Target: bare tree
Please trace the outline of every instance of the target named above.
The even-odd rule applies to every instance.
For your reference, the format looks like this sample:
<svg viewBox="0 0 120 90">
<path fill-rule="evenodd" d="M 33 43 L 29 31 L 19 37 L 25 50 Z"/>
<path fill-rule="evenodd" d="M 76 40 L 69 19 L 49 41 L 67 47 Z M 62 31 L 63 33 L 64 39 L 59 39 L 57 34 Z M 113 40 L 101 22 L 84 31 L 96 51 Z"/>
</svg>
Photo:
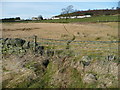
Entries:
<svg viewBox="0 0 120 90">
<path fill-rule="evenodd" d="M 61 12 L 62 16 L 64 14 L 67 20 L 68 16 L 70 19 L 70 13 L 72 13 L 74 11 L 73 6 L 74 5 L 71 5 L 67 6 L 67 7 L 62 9 L 62 14 Z"/>
</svg>

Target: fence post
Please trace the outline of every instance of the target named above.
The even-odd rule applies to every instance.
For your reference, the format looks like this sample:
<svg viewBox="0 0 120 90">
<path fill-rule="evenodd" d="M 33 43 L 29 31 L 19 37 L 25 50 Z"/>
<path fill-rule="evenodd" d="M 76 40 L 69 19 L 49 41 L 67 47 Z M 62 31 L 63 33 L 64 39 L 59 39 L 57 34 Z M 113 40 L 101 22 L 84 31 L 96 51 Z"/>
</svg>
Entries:
<svg viewBox="0 0 120 90">
<path fill-rule="evenodd" d="M 37 37 L 38 36 L 34 35 L 34 42 L 35 46 L 34 47 L 34 51 L 36 52 L 37 41 Z"/>
</svg>

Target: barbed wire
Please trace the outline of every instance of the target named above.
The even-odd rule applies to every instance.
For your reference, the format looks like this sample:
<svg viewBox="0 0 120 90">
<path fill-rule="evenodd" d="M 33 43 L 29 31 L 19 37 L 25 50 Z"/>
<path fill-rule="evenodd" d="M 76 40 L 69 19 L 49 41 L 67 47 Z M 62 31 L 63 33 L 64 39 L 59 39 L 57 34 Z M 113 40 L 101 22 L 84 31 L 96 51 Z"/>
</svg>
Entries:
<svg viewBox="0 0 120 90">
<path fill-rule="evenodd" d="M 118 43 L 120 43 L 120 41 L 74 41 L 69 45 L 72 46 L 69 50 L 74 51 L 71 53 L 74 53 L 76 55 L 80 55 L 81 53 L 86 55 L 90 52 L 92 52 L 92 54 L 98 54 L 100 55 L 94 55 L 97 57 L 105 57 L 105 54 L 117 54 L 118 56 Z M 53 45 L 54 48 L 51 47 L 51 48 L 48 49 L 55 52 L 60 51 L 65 51 L 65 47 L 62 46 L 65 46 L 67 44 L 68 40 L 64 40 L 50 39 L 37 37 L 37 44 L 39 45 L 43 45 L 44 47 L 44 44 L 50 46 L 48 45 Z M 28 39 L 26 40 L 30 41 L 34 42 L 34 36 L 29 36 L 31 37 L 21 37 L 24 39 Z M 55 47 L 55 45 L 61 45 L 62 47 Z M 99 44 L 99 45 L 91 46 L 91 44 Z M 102 45 L 103 46 L 98 46 L 100 45 L 102 44 L 107 44 L 107 46 Z M 81 46 L 75 47 L 77 46 L 74 45 L 83 45 Z M 104 53 L 104 56 L 100 54 L 102 53 Z M 57 42 L 58 41 L 63 41 L 61 42 Z M 90 46 L 86 46 L 88 45 L 90 44 Z M 56 42 L 52 42 L 53 41 L 54 41 Z M 112 45 L 115 44 L 117 45 Z M 46 50 L 47 52 L 47 47 Z M 57 48 L 58 48 L 59 48 L 58 50 Z M 62 48 L 61 50 L 60 48 Z"/>
<path fill-rule="evenodd" d="M 82 46 L 78 49 L 82 49 L 80 48 L 85 49 L 83 48 L 91 49 L 89 48 L 94 49 L 114 49 L 118 50 L 118 47 L 94 47 L 96 46 L 92 47 L 86 47 Z M 40 45 L 44 44 L 53 45 L 53 44 L 58 45 L 62 45 L 60 46 L 64 45 L 63 46 L 66 44 L 56 43 L 51 43 L 45 42 L 47 43 L 43 42 L 41 43 L 37 43 Z"/>
<path fill-rule="evenodd" d="M 120 43 L 120 41 L 72 41 L 72 43 L 75 42 L 73 43 L 78 42 L 80 42 L 83 43 L 81 42 L 86 43 Z M 44 40 L 55 41 L 59 41 L 68 42 L 70 40 L 66 40 L 54 39 L 43 38 L 37 37 L 37 40 Z M 29 36 L 31 37 L 22 37 L 24 38 L 28 39 L 26 38 L 30 39 L 34 39 L 34 36 Z"/>
<path fill-rule="evenodd" d="M 96 53 L 96 51 L 100 51 L 97 53 L 103 52 L 103 50 L 109 52 L 119 52 L 117 51 L 118 49 L 118 45 L 111 45 L 115 43 L 120 43 L 120 41 L 74 41 L 69 45 L 73 47 L 72 48 L 71 50 L 75 49 L 74 50 L 80 49 L 81 50 L 87 50 L 87 53 L 89 51 L 93 51 L 92 54 L 93 52 Z M 57 46 L 62 46 L 62 48 L 66 48 L 63 46 L 67 46 L 66 45 L 69 40 L 64 40 L 50 39 L 37 37 L 37 44 L 40 45 L 45 45 L 43 46 L 49 45 L 53 45 L 54 47 Z M 101 45 L 103 46 L 87 46 L 90 44 L 100 44 L 98 45 L 105 44 L 109 44 L 109 46 L 107 45 L 108 46 Z M 35 38 L 34 36 L 36 35 L 28 37 L 24 37 L 24 38 L 28 39 L 33 42 Z M 78 46 L 77 49 L 75 48 L 73 48 L 75 47 L 71 45 L 81 45 L 79 46 L 81 47 Z M 58 49 L 50 49 L 55 51 Z M 81 46 L 82 44 L 84 46 Z M 56 42 L 59 41 L 61 42 Z M 65 49 L 60 49 L 63 50 Z"/>
</svg>

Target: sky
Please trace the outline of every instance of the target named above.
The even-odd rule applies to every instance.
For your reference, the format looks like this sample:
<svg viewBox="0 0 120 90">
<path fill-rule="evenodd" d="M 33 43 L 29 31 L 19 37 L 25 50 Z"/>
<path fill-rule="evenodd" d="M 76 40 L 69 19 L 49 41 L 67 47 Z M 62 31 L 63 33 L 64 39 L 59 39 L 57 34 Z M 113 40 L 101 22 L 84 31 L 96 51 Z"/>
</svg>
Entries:
<svg viewBox="0 0 120 90">
<path fill-rule="evenodd" d="M 19 0 L 18 1 L 12 0 L 4 0 L 6 1 L 2 1 L 0 5 L 2 8 L 2 15 L 0 15 L 0 18 L 4 18 L 21 17 L 23 19 L 31 19 L 32 17 L 36 17 L 40 15 L 42 15 L 44 19 L 45 18 L 49 18 L 53 16 L 61 14 L 62 8 L 66 8 L 69 5 L 73 5 L 73 9 L 81 10 L 85 10 L 92 9 L 90 10 L 97 9 L 107 9 L 105 8 L 111 9 L 113 7 L 118 7 L 118 3 L 117 0 L 116 1 L 111 0 L 107 0 L 107 2 L 105 2 L 105 0 L 101 2 L 102 1 L 98 2 L 91 1 L 87 2 L 79 1 L 75 0 L 76 2 L 72 1 L 74 0 L 68 1 L 64 0 L 63 2 L 63 0 L 59 1 L 54 1 L 54 0 L 50 2 L 50 1 L 48 2 L 47 0 L 41 1 L 37 1 L 35 0 L 34 2 L 29 0 L 29 2 L 27 2 L 27 0 L 23 2 L 22 1 L 24 0 L 19 1 Z"/>
</svg>

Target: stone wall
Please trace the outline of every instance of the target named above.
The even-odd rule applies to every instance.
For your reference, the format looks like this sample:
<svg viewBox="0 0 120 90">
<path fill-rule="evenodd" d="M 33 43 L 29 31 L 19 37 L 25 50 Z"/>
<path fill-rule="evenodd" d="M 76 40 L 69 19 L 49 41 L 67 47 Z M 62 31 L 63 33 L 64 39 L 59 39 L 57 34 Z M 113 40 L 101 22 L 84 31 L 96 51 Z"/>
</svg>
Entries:
<svg viewBox="0 0 120 90">
<path fill-rule="evenodd" d="M 43 46 L 41 46 L 34 42 L 28 41 L 18 38 L 0 38 L 0 43 L 1 43 L 0 47 L 3 49 L 1 50 L 3 55 L 4 54 L 6 53 L 9 54 L 21 54 L 19 53 L 23 54 L 27 52 L 28 51 L 30 51 L 38 53 L 42 55 L 43 55 L 45 47 Z"/>
</svg>

